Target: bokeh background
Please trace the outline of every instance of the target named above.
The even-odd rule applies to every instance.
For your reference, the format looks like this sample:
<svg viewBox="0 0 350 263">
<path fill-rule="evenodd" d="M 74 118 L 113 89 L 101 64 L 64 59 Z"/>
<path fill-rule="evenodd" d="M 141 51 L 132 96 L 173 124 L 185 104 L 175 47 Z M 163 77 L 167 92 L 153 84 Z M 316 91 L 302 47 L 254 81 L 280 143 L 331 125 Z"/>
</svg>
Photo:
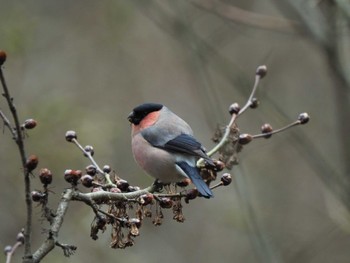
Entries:
<svg viewBox="0 0 350 263">
<path fill-rule="evenodd" d="M 126 117 L 133 107 L 144 102 L 162 102 L 191 124 L 197 137 L 208 148 L 212 147 L 211 137 L 218 124 L 224 126 L 229 118 L 227 110 L 232 102 L 244 104 L 252 87 L 256 67 L 266 63 L 269 74 L 263 79 L 257 94 L 261 105 L 255 110 L 249 110 L 238 119 L 241 132 L 259 133 L 261 125 L 266 122 L 277 128 L 294 121 L 300 112 L 309 112 L 311 123 L 274 136 L 270 140 L 260 139 L 246 146 L 240 154 L 240 164 L 232 169 L 233 182 L 230 186 L 218 189 L 211 200 L 196 199 L 184 208 L 186 220 L 183 224 L 173 221 L 171 212 L 165 214 L 166 219 L 161 227 L 154 227 L 150 220 L 146 220 L 134 247 L 123 250 L 109 249 L 110 235 L 108 229 L 96 242 L 89 238 L 93 214 L 87 206 L 79 203 L 71 203 L 59 237 L 60 242 L 78 245 L 77 254 L 67 259 L 57 247 L 43 262 L 304 262 L 350 262 L 350 220 L 349 106 L 350 77 L 349 68 L 350 40 L 349 36 L 350 2 L 339 0 L 272 0 L 268 1 L 244 0 L 135 0 L 17 1 L 3 0 L 0 4 L 0 49 L 6 50 L 9 58 L 3 67 L 7 81 L 22 119 L 35 118 L 39 124 L 26 141 L 27 152 L 39 155 L 41 167 L 49 167 L 54 174 L 53 194 L 50 200 L 51 207 L 55 209 L 61 193 L 67 186 L 62 177 L 65 168 L 82 169 L 89 163 L 73 145 L 65 142 L 64 135 L 67 130 L 77 130 L 80 143 L 94 145 L 96 159 L 101 165 L 110 164 L 121 177 L 144 188 L 153 182 L 134 163 L 130 147 L 130 128 Z M 1 189 L 0 194 L 0 246 L 13 244 L 17 233 L 25 224 L 24 192 L 18 152 L 8 131 L 4 129 L 0 136 Z M 34 213 L 33 250 L 47 237 L 43 233 L 48 226 L 40 221 L 40 210 L 37 206 Z M 20 262 L 23 249 L 19 249 L 12 262 Z M 33 189 L 40 189 L 39 178 L 33 177 Z M 0 104 L 1 111 L 9 114 L 3 98 Z"/>
</svg>

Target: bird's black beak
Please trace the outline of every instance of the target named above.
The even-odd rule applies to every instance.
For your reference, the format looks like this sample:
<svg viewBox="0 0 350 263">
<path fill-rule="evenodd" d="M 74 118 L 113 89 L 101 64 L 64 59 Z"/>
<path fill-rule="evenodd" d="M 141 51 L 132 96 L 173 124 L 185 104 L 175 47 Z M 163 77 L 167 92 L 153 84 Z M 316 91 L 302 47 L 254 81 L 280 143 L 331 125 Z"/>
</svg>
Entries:
<svg viewBox="0 0 350 263">
<path fill-rule="evenodd" d="M 128 116 L 127 118 L 130 123 L 133 123 L 134 119 L 135 115 L 134 117 L 134 112 L 132 111 Z"/>
</svg>

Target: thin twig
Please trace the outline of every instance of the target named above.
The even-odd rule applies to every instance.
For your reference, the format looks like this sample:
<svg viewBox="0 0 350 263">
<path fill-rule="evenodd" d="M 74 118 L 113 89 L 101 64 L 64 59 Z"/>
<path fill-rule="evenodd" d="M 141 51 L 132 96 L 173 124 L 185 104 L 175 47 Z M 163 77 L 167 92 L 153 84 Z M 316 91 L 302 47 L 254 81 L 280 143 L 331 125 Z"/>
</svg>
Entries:
<svg viewBox="0 0 350 263">
<path fill-rule="evenodd" d="M 76 246 L 67 244 L 61 244 L 60 242 L 56 241 L 55 244 L 57 246 L 61 248 L 62 248 L 63 251 L 65 256 L 67 257 L 71 257 L 69 256 L 73 255 L 77 248 Z"/>
<path fill-rule="evenodd" d="M 260 75 L 255 75 L 255 80 L 253 88 L 251 93 L 246 103 L 241 109 L 238 114 L 239 115 L 240 115 L 246 111 L 251 105 L 253 97 L 254 97 L 258 86 L 260 81 L 261 77 Z"/>
<path fill-rule="evenodd" d="M 77 140 L 78 139 L 73 138 L 71 141 L 83 152 L 85 156 L 89 158 L 89 159 L 96 168 L 99 173 L 104 175 L 106 180 L 107 185 L 103 186 L 106 187 L 116 187 L 116 185 L 111 181 L 109 173 L 104 172 L 99 166 L 92 156 L 90 152 L 86 151 Z"/>
<path fill-rule="evenodd" d="M 84 198 L 84 199 L 80 201 L 84 202 L 86 205 L 90 206 L 93 211 L 97 217 L 100 217 L 99 213 L 100 213 L 113 218 L 119 221 L 122 221 L 122 219 L 118 218 L 111 214 L 102 210 L 103 209 L 98 208 L 97 204 L 96 204 L 92 198 Z M 74 196 L 73 199 L 71 200 L 74 200 Z"/>
<path fill-rule="evenodd" d="M 21 128 L 16 108 L 13 102 L 13 99 L 10 94 L 3 74 L 2 68 L 0 66 L 0 81 L 2 85 L 4 93 L 3 94 L 7 102 L 13 118 L 15 126 L 15 131 L 12 132 L 18 148 L 20 154 L 23 171 L 24 176 L 25 192 L 25 200 L 26 204 L 27 216 L 26 225 L 24 235 L 25 240 L 24 243 L 25 247 L 24 258 L 31 258 L 31 245 L 32 211 L 32 201 L 30 193 L 31 191 L 30 178 L 30 174 L 26 167 L 26 155 L 25 150 L 22 133 L 21 132 Z"/>
<path fill-rule="evenodd" d="M 282 132 L 290 128 L 301 124 L 302 123 L 298 120 L 294 122 L 287 125 L 283 127 L 278 129 L 271 132 L 265 133 L 254 135 L 251 136 L 254 138 L 261 138 L 270 136 L 274 134 Z"/>
<path fill-rule="evenodd" d="M 253 88 L 247 101 L 245 105 L 241 108 L 237 114 L 235 113 L 232 114 L 229 124 L 226 127 L 225 132 L 223 136 L 218 144 L 214 146 L 214 148 L 209 151 L 208 151 L 207 155 L 210 157 L 220 150 L 225 144 L 226 143 L 229 136 L 237 118 L 239 116 L 243 113 L 252 105 L 252 101 L 255 95 L 258 86 L 260 81 L 263 76 L 262 75 L 257 73 L 255 76 L 255 81 L 253 87 Z M 197 167 L 199 167 L 203 165 L 204 161 L 202 158 L 197 161 Z M 264 71 L 265 69 L 266 71 L 266 66 L 261 66 L 257 68 L 259 69 L 261 67 L 265 67 Z"/>
<path fill-rule="evenodd" d="M 14 140 L 15 140 L 16 136 L 17 135 L 15 131 L 12 127 L 10 122 L 4 113 L 0 110 L 0 116 L 3 120 L 4 125 L 9 129 L 12 135 Z"/>
<path fill-rule="evenodd" d="M 16 249 L 22 245 L 23 245 L 23 243 L 19 241 L 18 240 L 12 248 L 11 251 L 6 254 L 6 263 L 10 263 L 11 261 L 12 256 L 16 250 Z"/>
<path fill-rule="evenodd" d="M 229 124 L 226 127 L 225 132 L 219 143 L 216 145 L 209 151 L 208 151 L 207 155 L 210 157 L 220 150 L 220 149 L 226 142 L 233 126 L 238 115 L 236 114 L 232 114 Z M 199 167 L 203 165 L 204 161 L 204 159 L 202 158 L 197 161 L 197 167 Z"/>
</svg>

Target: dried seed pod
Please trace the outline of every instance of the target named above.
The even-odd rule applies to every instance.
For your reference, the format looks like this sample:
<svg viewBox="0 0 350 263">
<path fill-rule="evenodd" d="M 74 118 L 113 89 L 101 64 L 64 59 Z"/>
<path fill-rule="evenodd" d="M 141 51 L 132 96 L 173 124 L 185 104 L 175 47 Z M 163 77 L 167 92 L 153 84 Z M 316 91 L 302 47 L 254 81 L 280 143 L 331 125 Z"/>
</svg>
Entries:
<svg viewBox="0 0 350 263">
<path fill-rule="evenodd" d="M 51 184 L 53 176 L 50 170 L 46 168 L 42 168 L 41 170 L 40 168 L 39 174 L 39 178 L 42 184 L 44 184 L 46 186 L 50 184 Z"/>
<path fill-rule="evenodd" d="M 68 142 L 72 142 L 73 139 L 77 139 L 77 133 L 74 131 L 67 131 L 65 135 L 65 137 Z"/>
<path fill-rule="evenodd" d="M 130 235 L 135 237 L 136 236 L 140 235 L 139 234 L 139 229 L 136 224 L 132 223 L 130 227 Z"/>
<path fill-rule="evenodd" d="M 144 212 L 144 216 L 150 218 L 152 217 L 152 211 L 149 209 L 145 209 Z"/>
<path fill-rule="evenodd" d="M 162 217 L 156 216 L 152 221 L 153 225 L 158 226 L 162 225 Z"/>
<path fill-rule="evenodd" d="M 174 213 L 173 219 L 176 220 L 176 221 L 181 223 L 185 221 L 185 218 L 183 214 L 181 200 L 180 198 L 176 198 L 178 199 L 174 200 L 173 211 L 173 215 Z"/>
<path fill-rule="evenodd" d="M 130 218 L 128 222 L 128 226 L 129 225 L 135 224 L 139 229 L 141 226 L 141 220 L 137 218 Z"/>
<path fill-rule="evenodd" d="M 104 230 L 107 222 L 107 219 L 103 216 L 99 216 L 96 221 L 96 225 L 98 229 L 103 230 Z"/>
</svg>

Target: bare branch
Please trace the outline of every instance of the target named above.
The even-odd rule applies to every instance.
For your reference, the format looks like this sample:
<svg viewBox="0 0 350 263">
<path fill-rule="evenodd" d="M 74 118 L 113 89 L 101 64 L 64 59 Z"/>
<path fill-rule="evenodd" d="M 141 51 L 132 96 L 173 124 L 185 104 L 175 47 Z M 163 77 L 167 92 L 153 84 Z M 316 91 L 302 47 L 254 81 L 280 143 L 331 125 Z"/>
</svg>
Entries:
<svg viewBox="0 0 350 263">
<path fill-rule="evenodd" d="M 98 202 L 113 201 L 117 201 L 135 199 L 143 194 L 152 193 L 156 190 L 157 186 L 153 185 L 144 189 L 138 191 L 126 193 L 113 193 L 106 191 L 101 191 L 89 193 L 82 193 L 77 191 L 73 193 L 72 200 L 86 202 L 84 203 L 91 204 L 94 202 Z"/>
<path fill-rule="evenodd" d="M 28 262 L 35 262 L 33 263 L 40 262 L 57 244 L 57 240 L 59 231 L 63 223 L 63 220 L 69 206 L 69 202 L 70 202 L 75 191 L 71 189 L 67 189 L 64 193 L 59 204 L 54 218 L 53 219 L 52 224 L 50 228 L 48 236 L 44 243 L 43 243 L 35 253 L 33 253 L 32 260 Z"/>
<path fill-rule="evenodd" d="M 2 68 L 0 66 L 0 81 L 2 85 L 4 93 L 3 94 L 7 102 L 13 118 L 15 126 L 15 131 L 12 133 L 17 144 L 21 159 L 24 177 L 25 191 L 25 197 L 27 217 L 26 225 L 24 234 L 25 240 L 24 242 L 25 246 L 25 258 L 30 257 L 31 253 L 31 244 L 32 210 L 32 202 L 30 194 L 31 190 L 30 179 L 30 172 L 26 167 L 26 156 L 21 127 L 18 116 L 16 108 L 13 102 L 13 99 L 10 94 L 3 74 Z"/>
</svg>

